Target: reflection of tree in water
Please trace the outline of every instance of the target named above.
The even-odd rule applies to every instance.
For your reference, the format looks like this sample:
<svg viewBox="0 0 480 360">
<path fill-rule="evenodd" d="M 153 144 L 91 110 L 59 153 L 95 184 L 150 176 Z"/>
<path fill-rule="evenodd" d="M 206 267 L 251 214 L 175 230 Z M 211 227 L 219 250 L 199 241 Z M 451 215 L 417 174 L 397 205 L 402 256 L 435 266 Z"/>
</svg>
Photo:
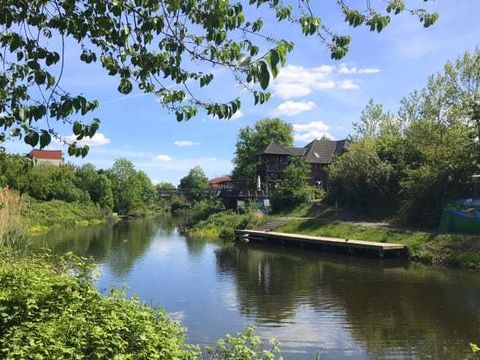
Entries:
<svg viewBox="0 0 480 360">
<path fill-rule="evenodd" d="M 64 229 L 37 236 L 32 239 L 36 249 L 47 248 L 51 249 L 54 253 L 61 254 L 71 252 L 78 256 L 87 257 L 93 257 L 95 261 L 100 262 L 104 260 L 111 248 L 113 239 L 113 235 L 112 231 L 113 225 L 109 224 L 110 225 L 95 226 L 70 229 Z"/>
<path fill-rule="evenodd" d="M 240 307 L 240 312 L 266 322 L 282 322 L 291 318 L 295 310 L 311 283 L 312 274 L 319 271 L 315 263 L 307 266 L 299 258 L 290 256 L 287 252 L 280 252 L 276 253 L 263 251 L 263 248 L 248 246 L 224 247 L 217 251 L 217 264 L 220 272 L 234 274 L 237 287 L 237 291 Z"/>
<path fill-rule="evenodd" d="M 124 274 L 130 270 L 137 259 L 141 258 L 147 250 L 158 231 L 162 224 L 151 219 L 142 219 L 133 221 L 120 222 L 115 225 L 112 230 L 113 238 L 111 250 L 106 261 L 111 271 L 118 275 Z"/>
<path fill-rule="evenodd" d="M 468 342 L 476 340 L 480 336 L 479 315 L 477 311 L 480 307 L 480 279 L 474 278 L 474 274 L 445 271 L 414 265 L 404 268 L 397 266 L 385 266 L 380 263 L 346 258 L 334 259 L 300 250 L 249 245 L 222 248 L 217 253 L 217 265 L 220 272 L 234 274 L 240 311 L 244 314 L 257 318 L 261 321 L 281 323 L 290 319 L 299 305 L 308 304 L 317 312 L 336 311 L 343 313 L 353 339 L 363 345 L 372 356 L 401 355 L 411 354 L 416 357 L 446 358 L 450 359 L 461 358 L 468 348 Z"/>
<path fill-rule="evenodd" d="M 156 235 L 161 236 L 169 236 L 175 229 L 176 225 L 175 221 L 165 217 L 165 219 L 145 219 L 130 221 L 124 221 L 109 225 L 79 228 L 68 230 L 57 231 L 40 236 L 35 241 L 37 249 L 46 245 L 56 253 L 60 254 L 68 252 L 72 252 L 79 256 L 92 256 L 97 263 L 107 263 L 114 273 L 122 274 L 130 270 L 136 260 L 143 256 Z"/>
</svg>

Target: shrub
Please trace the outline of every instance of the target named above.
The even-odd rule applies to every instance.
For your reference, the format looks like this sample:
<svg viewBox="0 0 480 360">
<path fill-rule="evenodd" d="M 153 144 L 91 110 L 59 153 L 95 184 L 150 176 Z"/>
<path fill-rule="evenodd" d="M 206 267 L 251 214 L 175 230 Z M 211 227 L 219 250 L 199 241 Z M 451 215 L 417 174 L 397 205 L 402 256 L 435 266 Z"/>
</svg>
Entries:
<svg viewBox="0 0 480 360">
<path fill-rule="evenodd" d="M 218 213 L 212 215 L 207 219 L 198 223 L 189 230 L 189 235 L 196 237 L 216 237 L 224 239 L 233 239 L 235 230 L 240 229 L 244 229 L 250 227 L 255 227 L 265 222 L 265 219 L 260 212 L 250 212 L 243 214 L 237 214 L 231 211 L 226 211 Z"/>
<path fill-rule="evenodd" d="M 0 357 L 5 358 L 94 358 L 175 359 L 197 359 L 199 348 L 185 344 L 185 330 L 174 322 L 161 310 L 154 310 L 142 304 L 136 299 L 126 299 L 122 292 L 114 292 L 107 296 L 103 296 L 93 287 L 90 275 L 90 269 L 85 262 L 72 256 L 57 259 L 50 256 L 19 258 L 7 255 L 0 265 Z"/>
<path fill-rule="evenodd" d="M 203 200 L 194 204 L 192 208 L 189 213 L 190 215 L 190 221 L 194 224 L 207 219 L 211 215 L 219 212 L 223 210 L 223 206 L 219 201 L 213 200 Z"/>
<path fill-rule="evenodd" d="M 18 256 L 8 251 L 3 251 L 0 266 L 0 358 L 11 359 L 59 359 L 74 358 L 187 360 L 200 358 L 199 347 L 185 343 L 185 329 L 170 319 L 164 311 L 150 308 L 135 298 L 126 299 L 124 292 L 115 291 L 104 297 L 94 288 L 91 277 L 92 269 L 91 264 L 70 254 L 58 258 L 49 254 L 39 255 Z M 273 341 L 270 349 L 265 348 L 259 338 L 255 336 L 251 328 L 235 337 L 228 335 L 222 339 L 206 353 L 205 359 L 216 360 L 230 359 L 240 360 L 280 358 L 277 343 Z"/>
</svg>

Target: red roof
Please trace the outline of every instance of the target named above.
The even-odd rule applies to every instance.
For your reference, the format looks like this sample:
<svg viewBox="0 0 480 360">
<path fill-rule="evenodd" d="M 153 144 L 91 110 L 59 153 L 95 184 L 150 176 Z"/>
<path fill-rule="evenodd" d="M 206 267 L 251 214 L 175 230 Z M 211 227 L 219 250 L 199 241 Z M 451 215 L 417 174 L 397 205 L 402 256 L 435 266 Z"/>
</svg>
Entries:
<svg viewBox="0 0 480 360">
<path fill-rule="evenodd" d="M 31 158 L 33 159 L 54 160 L 62 160 L 63 156 L 63 154 L 61 150 L 42 150 L 34 149 L 30 154 Z"/>
<path fill-rule="evenodd" d="M 221 176 L 223 177 L 219 177 L 209 180 L 209 184 L 212 186 L 221 184 L 232 181 L 230 180 L 232 179 L 228 176 Z"/>
</svg>

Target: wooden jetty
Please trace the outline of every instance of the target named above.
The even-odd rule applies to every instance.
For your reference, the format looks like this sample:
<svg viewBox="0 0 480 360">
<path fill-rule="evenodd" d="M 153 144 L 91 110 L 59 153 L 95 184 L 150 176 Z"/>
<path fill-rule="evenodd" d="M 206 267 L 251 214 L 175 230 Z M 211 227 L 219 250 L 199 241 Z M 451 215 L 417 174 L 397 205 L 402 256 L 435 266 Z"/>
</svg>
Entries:
<svg viewBox="0 0 480 360">
<path fill-rule="evenodd" d="M 353 255 L 375 255 L 379 257 L 402 257 L 408 255 L 408 249 L 406 245 L 400 244 L 374 242 L 340 238 L 324 237 L 313 236 L 298 234 L 292 234 L 269 231 L 253 230 L 236 230 L 235 233 L 237 241 L 248 242 L 267 242 L 282 245 L 286 245 L 315 248 L 324 251 L 344 252 Z"/>
</svg>

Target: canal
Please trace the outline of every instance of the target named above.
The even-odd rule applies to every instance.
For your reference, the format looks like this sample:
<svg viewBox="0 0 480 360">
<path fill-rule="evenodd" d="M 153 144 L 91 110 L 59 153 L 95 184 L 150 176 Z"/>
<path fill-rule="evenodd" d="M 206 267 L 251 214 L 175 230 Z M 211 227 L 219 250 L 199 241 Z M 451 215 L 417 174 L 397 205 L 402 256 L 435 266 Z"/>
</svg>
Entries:
<svg viewBox="0 0 480 360">
<path fill-rule="evenodd" d="M 470 342 L 480 342 L 480 276 L 474 272 L 440 269 L 413 263 L 371 260 L 328 255 L 299 249 L 253 245 L 237 245 L 217 240 L 191 239 L 182 234 L 172 218 L 153 220 L 142 220 L 50 233 L 37 238 L 38 243 L 45 243 L 57 253 L 73 252 L 79 256 L 92 256 L 97 265 L 96 286 L 101 292 L 107 292 L 112 288 L 126 287 L 128 295 L 137 295 L 147 304 L 163 307 L 172 317 L 186 326 L 189 341 L 203 345 L 211 344 L 226 333 L 236 333 L 253 324 L 258 335 L 265 339 L 276 337 L 280 342 L 285 359 L 313 359 L 318 353 L 321 359 L 462 359 L 467 355 Z"/>
</svg>

